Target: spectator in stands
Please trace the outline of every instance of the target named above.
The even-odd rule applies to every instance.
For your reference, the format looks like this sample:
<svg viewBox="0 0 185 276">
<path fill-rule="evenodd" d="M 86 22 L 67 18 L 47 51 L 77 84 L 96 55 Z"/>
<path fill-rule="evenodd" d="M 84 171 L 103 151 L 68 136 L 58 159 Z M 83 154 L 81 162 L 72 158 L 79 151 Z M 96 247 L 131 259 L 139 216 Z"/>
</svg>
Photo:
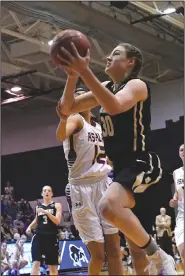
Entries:
<svg viewBox="0 0 185 276">
<path fill-rule="evenodd" d="M 8 190 L 5 190 L 4 201 L 6 205 L 9 200 L 11 201 L 13 198 L 11 194 L 10 195 Z"/>
<path fill-rule="evenodd" d="M 171 217 L 167 215 L 166 214 L 166 210 L 165 208 L 161 208 L 160 211 L 160 216 L 159 214 L 156 218 L 156 231 L 157 235 L 158 243 L 160 246 L 166 253 L 171 255 L 172 257 L 173 255 L 171 238 L 172 236 L 171 225 Z"/>
<path fill-rule="evenodd" d="M 21 205 L 20 204 L 22 203 L 18 202 L 17 203 L 17 212 L 20 212 L 21 210 Z"/>
<path fill-rule="evenodd" d="M 59 240 L 65 240 L 65 232 L 61 230 L 59 232 Z"/>
<path fill-rule="evenodd" d="M 17 228 L 13 228 L 13 239 L 16 241 L 20 239 L 20 234 Z"/>
<path fill-rule="evenodd" d="M 8 252 L 7 249 L 7 245 L 4 241 L 1 245 L 1 273 L 5 273 L 4 272 L 11 269 L 11 267 L 9 261 L 10 257 Z"/>
<path fill-rule="evenodd" d="M 7 225 L 11 228 L 12 226 L 12 222 L 13 220 L 11 216 L 7 214 L 6 210 L 3 217 L 4 218 L 4 222 L 8 224 Z"/>
<path fill-rule="evenodd" d="M 4 198 L 4 196 L 2 196 L 1 201 L 1 215 L 4 216 L 4 214 L 6 211 L 6 206 Z"/>
<path fill-rule="evenodd" d="M 6 222 L 4 221 L 2 225 L 1 231 L 2 231 L 4 238 L 3 236 L 3 240 L 10 241 L 13 239 L 13 234 L 12 230 Z"/>
<path fill-rule="evenodd" d="M 14 194 L 14 187 L 11 185 L 9 179 L 6 184 L 4 189 L 5 193 L 7 192 L 10 196 L 11 194 L 13 198 Z"/>
<path fill-rule="evenodd" d="M 32 208 L 29 202 L 27 200 L 25 207 L 24 216 L 26 221 L 27 219 L 32 220 L 34 219 L 34 213 Z"/>
<path fill-rule="evenodd" d="M 19 214 L 17 214 L 17 216 L 16 220 L 13 221 L 13 227 L 17 228 L 19 230 L 24 229 L 24 224 L 21 220 L 21 215 Z"/>
<path fill-rule="evenodd" d="M 6 210 L 8 215 L 12 217 L 12 220 L 15 220 L 16 218 L 17 209 L 17 205 L 15 201 L 13 200 L 10 201 L 10 199 L 7 203 Z"/>
<path fill-rule="evenodd" d="M 24 212 L 26 208 L 26 204 L 24 199 L 22 198 L 20 202 L 20 209 L 23 213 Z"/>
</svg>

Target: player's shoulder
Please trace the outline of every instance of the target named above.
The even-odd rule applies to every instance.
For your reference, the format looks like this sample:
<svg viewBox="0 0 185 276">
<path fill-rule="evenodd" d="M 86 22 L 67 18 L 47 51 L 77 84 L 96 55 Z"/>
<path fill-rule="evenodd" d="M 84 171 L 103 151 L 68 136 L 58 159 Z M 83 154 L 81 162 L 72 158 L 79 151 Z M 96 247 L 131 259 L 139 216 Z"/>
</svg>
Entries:
<svg viewBox="0 0 185 276">
<path fill-rule="evenodd" d="M 180 173 L 182 172 L 183 168 L 181 167 L 176 169 L 173 171 L 173 176 L 175 176 Z"/>
<path fill-rule="evenodd" d="M 68 122 L 71 121 L 83 122 L 83 117 L 78 113 L 73 113 L 75 114 L 71 114 L 68 119 Z"/>
</svg>

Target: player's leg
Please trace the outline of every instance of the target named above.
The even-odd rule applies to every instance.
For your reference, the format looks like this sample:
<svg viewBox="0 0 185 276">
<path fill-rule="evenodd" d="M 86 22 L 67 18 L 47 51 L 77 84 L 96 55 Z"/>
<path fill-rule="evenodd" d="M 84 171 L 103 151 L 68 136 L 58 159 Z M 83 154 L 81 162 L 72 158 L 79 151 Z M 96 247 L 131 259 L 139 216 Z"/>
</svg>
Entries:
<svg viewBox="0 0 185 276">
<path fill-rule="evenodd" d="M 71 185 L 72 214 L 75 226 L 78 229 L 80 237 L 85 244 L 90 252 L 91 258 L 88 267 L 88 275 L 99 275 L 103 266 L 105 260 L 104 245 L 104 238 L 99 216 L 92 200 L 94 194 L 96 193 L 95 188 L 97 183 L 86 185 Z"/>
<path fill-rule="evenodd" d="M 14 269 L 18 269 L 19 265 L 18 266 L 18 261 L 16 260 L 11 260 L 11 268 Z"/>
<path fill-rule="evenodd" d="M 177 223 L 175 230 L 175 239 L 178 250 L 183 264 L 184 264 L 184 220 L 180 221 L 180 223 Z"/>
<path fill-rule="evenodd" d="M 184 243 L 183 243 L 179 245 L 178 248 L 179 253 L 183 264 L 184 264 Z"/>
<path fill-rule="evenodd" d="M 105 261 L 105 255 L 104 244 L 103 242 L 99 242 L 91 241 L 85 246 L 87 246 L 90 253 L 91 257 L 88 267 L 88 275 L 99 275 L 103 266 L 103 265 Z"/>
<path fill-rule="evenodd" d="M 39 275 L 39 271 L 41 259 L 41 245 L 40 240 L 38 236 L 39 235 L 34 235 L 32 239 L 31 246 L 32 263 L 32 266 L 30 275 Z"/>
<path fill-rule="evenodd" d="M 118 233 L 118 229 L 106 222 L 99 212 L 98 205 L 98 204 L 108 187 L 112 184 L 112 180 L 108 177 L 103 180 L 98 183 L 97 183 L 95 195 L 93 199 L 94 205 L 100 218 L 101 224 L 103 230 L 105 241 L 105 251 L 107 256 L 108 266 L 108 271 L 109 275 L 123 275 L 123 268 L 121 252 L 120 247 L 120 237 Z"/>
<path fill-rule="evenodd" d="M 49 275 L 58 275 L 58 270 L 56 265 L 48 265 L 49 269 Z"/>
<path fill-rule="evenodd" d="M 113 225 L 119 229 L 130 239 L 143 250 L 150 260 L 150 267 L 149 265 L 150 274 L 158 274 L 162 268 L 168 276 L 172 274 L 177 275 L 174 267 L 174 263 L 173 259 L 164 252 L 158 248 L 156 243 L 149 235 L 142 226 L 137 218 L 130 209 L 134 207 L 135 203 L 133 193 L 129 190 L 135 187 L 135 190 L 141 189 L 145 189 L 150 185 L 142 184 L 143 179 L 145 175 L 145 172 L 149 171 L 149 167 L 146 161 L 142 162 L 139 159 L 139 164 L 134 163 L 134 165 L 132 168 L 124 169 L 121 172 L 116 178 L 120 183 L 116 182 L 112 183 L 105 193 L 103 197 L 100 201 L 99 206 L 100 211 L 104 217 L 109 223 Z M 156 176 L 158 166 L 155 171 L 154 169 L 155 167 L 151 164 L 152 170 Z M 156 157 L 155 162 L 157 162 L 159 167 L 160 162 L 158 161 L 158 157 Z M 147 168 L 142 169 L 142 166 L 146 166 L 147 164 Z"/>
<path fill-rule="evenodd" d="M 103 216 L 109 223 L 113 225 L 121 231 L 130 239 L 136 244 L 141 247 L 147 244 L 149 240 L 149 236 L 143 228 L 137 218 L 130 209 L 134 207 L 135 203 L 134 197 L 132 193 L 127 189 L 118 183 L 114 182 L 107 190 L 103 196 L 99 203 L 99 207 L 100 211 Z"/>
<path fill-rule="evenodd" d="M 21 269 L 25 267 L 28 263 L 28 261 L 26 260 L 21 260 L 19 264 L 19 269 Z"/>
<path fill-rule="evenodd" d="M 49 235 L 48 237 L 44 237 L 45 242 L 44 243 L 43 250 L 45 253 L 45 263 L 48 265 L 49 269 L 49 274 L 52 275 L 58 275 L 58 269 L 60 253 L 59 247 L 59 243 L 58 239 L 56 235 Z"/>
<path fill-rule="evenodd" d="M 136 275 L 148 275 L 148 271 L 145 271 L 145 269 L 149 264 L 149 262 L 146 256 L 146 255 L 141 248 L 140 248 L 134 243 L 130 240 L 131 239 L 126 238 L 129 248 L 130 253 L 132 258 L 132 262 L 136 273 Z"/>
<path fill-rule="evenodd" d="M 108 265 L 108 271 L 109 275 L 124 275 L 123 267 L 122 263 L 122 259 L 120 247 L 120 238 L 118 233 L 114 233 L 116 234 L 105 234 L 105 249 L 107 257 Z"/>
</svg>

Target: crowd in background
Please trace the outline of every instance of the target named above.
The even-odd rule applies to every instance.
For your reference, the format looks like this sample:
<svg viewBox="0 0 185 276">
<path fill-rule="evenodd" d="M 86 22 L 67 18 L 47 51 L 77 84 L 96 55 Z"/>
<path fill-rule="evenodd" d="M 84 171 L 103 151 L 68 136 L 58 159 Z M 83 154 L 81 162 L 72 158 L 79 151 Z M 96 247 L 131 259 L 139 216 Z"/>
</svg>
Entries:
<svg viewBox="0 0 185 276">
<path fill-rule="evenodd" d="M 19 240 L 21 238 L 30 241 L 32 237 L 32 234 L 28 235 L 25 232 L 28 226 L 34 218 L 34 212 L 29 202 L 23 199 L 19 200 L 21 201 L 16 201 L 14 197 L 14 188 L 10 183 L 8 180 L 4 189 L 4 195 L 1 196 L 1 241 L 3 241 L 7 242 Z"/>
<path fill-rule="evenodd" d="M 33 233 L 27 234 L 26 230 L 29 224 L 31 223 L 35 216 L 35 209 L 34 211 L 29 202 L 22 198 L 19 202 L 15 200 L 15 191 L 13 187 L 8 180 L 4 189 L 4 193 L 1 197 L 1 242 L 14 242 L 20 239 L 24 239 L 26 241 L 31 241 Z M 59 228 L 59 239 L 63 240 L 66 239 L 70 239 L 79 238 L 78 233 L 74 227 L 73 223 L 71 219 L 71 215 L 67 214 L 68 215 L 63 215 L 63 219 Z"/>
</svg>

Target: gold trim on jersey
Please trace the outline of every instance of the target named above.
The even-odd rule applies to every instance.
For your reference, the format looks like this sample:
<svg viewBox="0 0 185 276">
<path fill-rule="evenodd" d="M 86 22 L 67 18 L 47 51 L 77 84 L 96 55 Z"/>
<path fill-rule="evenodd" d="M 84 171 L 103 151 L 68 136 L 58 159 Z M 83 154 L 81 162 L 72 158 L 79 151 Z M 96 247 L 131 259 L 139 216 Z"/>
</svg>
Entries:
<svg viewBox="0 0 185 276">
<path fill-rule="evenodd" d="M 137 103 L 134 107 L 134 114 L 133 112 L 134 118 L 134 139 L 133 148 L 135 152 L 137 149 L 137 115 L 136 117 L 137 113 Z"/>
<path fill-rule="evenodd" d="M 140 108 L 139 112 L 140 118 L 139 119 L 139 123 L 141 127 L 141 132 L 140 133 L 142 137 L 142 151 L 146 150 L 145 149 L 145 135 L 143 134 L 144 130 L 144 126 L 142 122 L 143 116 L 142 112 L 143 110 L 143 102 L 140 102 Z"/>
</svg>

